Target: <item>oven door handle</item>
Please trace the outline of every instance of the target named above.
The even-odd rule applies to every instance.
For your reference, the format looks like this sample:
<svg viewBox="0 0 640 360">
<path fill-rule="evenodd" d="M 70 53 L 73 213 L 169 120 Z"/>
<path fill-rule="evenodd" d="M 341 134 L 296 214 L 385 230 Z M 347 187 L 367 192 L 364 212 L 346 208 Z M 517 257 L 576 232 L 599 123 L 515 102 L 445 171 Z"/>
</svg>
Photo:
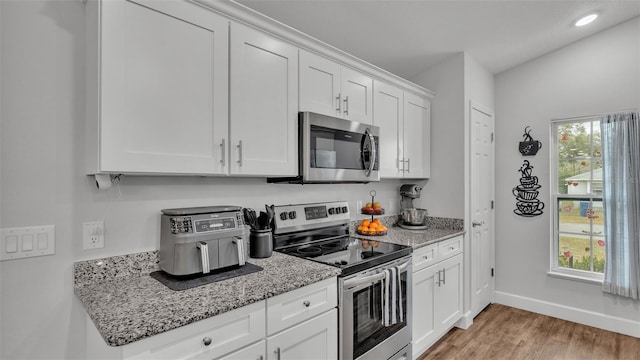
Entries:
<svg viewBox="0 0 640 360">
<path fill-rule="evenodd" d="M 346 290 L 363 285 L 364 284 L 377 282 L 385 278 L 385 273 L 381 271 L 381 272 L 367 276 L 363 277 L 357 277 L 350 279 L 344 281 L 344 286 Z M 411 260 L 410 260 L 398 266 L 399 271 L 402 272 L 406 271 L 408 267 L 411 263 Z"/>
</svg>

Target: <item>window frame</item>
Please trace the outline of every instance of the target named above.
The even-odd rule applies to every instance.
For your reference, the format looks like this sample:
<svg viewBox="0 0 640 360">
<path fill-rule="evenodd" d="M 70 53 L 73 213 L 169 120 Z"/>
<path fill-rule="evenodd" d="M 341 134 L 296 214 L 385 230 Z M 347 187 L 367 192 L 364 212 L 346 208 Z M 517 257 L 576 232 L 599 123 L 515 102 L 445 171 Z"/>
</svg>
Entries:
<svg viewBox="0 0 640 360">
<path fill-rule="evenodd" d="M 550 229 L 550 237 L 549 268 L 548 275 L 550 276 L 591 283 L 602 284 L 605 274 L 592 271 L 588 271 L 563 267 L 559 266 L 559 259 L 560 253 L 559 246 L 560 238 L 559 221 L 560 215 L 559 206 L 559 199 L 574 199 L 592 202 L 597 200 L 602 201 L 602 194 L 589 193 L 583 194 L 560 194 L 560 190 L 558 187 L 559 168 L 558 151 L 558 129 L 561 125 L 581 122 L 586 123 L 596 121 L 600 121 L 601 116 L 588 116 L 584 117 L 580 117 L 560 119 L 552 119 L 550 125 L 550 148 L 549 152 L 550 176 L 550 198 L 551 202 L 550 206 L 552 219 Z M 593 183 L 593 170 L 592 168 L 591 180 Z"/>
</svg>

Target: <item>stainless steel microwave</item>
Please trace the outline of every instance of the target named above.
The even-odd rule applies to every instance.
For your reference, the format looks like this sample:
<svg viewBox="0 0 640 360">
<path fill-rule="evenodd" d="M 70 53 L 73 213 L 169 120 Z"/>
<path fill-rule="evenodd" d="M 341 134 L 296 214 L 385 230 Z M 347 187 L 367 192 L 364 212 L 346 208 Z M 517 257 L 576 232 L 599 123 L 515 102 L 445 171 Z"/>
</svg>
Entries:
<svg viewBox="0 0 640 360">
<path fill-rule="evenodd" d="M 364 183 L 380 181 L 379 168 L 379 127 L 310 112 L 300 112 L 298 120 L 298 152 L 299 174 L 296 178 L 269 178 L 267 182 L 310 183 Z"/>
</svg>

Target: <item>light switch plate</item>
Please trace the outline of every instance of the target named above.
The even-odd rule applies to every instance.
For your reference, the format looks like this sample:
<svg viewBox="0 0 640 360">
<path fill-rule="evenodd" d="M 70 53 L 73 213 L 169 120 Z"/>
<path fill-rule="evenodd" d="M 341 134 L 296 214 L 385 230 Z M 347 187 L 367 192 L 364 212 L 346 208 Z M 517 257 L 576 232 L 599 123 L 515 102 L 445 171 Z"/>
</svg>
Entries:
<svg viewBox="0 0 640 360">
<path fill-rule="evenodd" d="M 0 229 L 0 261 L 12 260 L 16 259 L 49 255 L 55 254 L 55 225 L 40 226 Z"/>
</svg>

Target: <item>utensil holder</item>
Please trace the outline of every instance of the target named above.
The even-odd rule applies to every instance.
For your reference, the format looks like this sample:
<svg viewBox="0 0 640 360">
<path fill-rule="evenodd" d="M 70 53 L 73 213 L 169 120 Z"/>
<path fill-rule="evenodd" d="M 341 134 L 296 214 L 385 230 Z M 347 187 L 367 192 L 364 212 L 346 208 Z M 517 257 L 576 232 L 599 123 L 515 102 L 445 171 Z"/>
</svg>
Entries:
<svg viewBox="0 0 640 360">
<path fill-rule="evenodd" d="M 250 229 L 250 242 L 249 246 L 250 250 L 250 258 L 267 258 L 271 256 L 273 247 L 272 241 L 272 234 L 271 229 L 258 230 Z"/>
</svg>

